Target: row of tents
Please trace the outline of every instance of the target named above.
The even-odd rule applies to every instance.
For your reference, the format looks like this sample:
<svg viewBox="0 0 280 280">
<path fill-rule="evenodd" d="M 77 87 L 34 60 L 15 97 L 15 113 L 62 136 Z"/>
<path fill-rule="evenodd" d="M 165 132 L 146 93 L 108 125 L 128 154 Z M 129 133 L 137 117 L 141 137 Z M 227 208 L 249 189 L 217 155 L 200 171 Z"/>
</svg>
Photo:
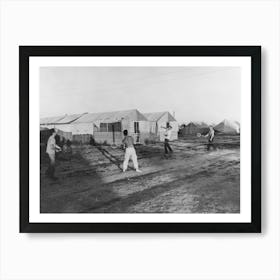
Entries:
<svg viewBox="0 0 280 280">
<path fill-rule="evenodd" d="M 209 130 L 209 125 L 204 122 L 189 122 L 191 123 L 181 125 L 179 131 L 179 136 L 195 135 L 198 133 L 204 134 L 208 132 Z M 217 133 L 228 134 L 240 134 L 240 123 L 237 121 L 229 120 L 225 119 L 216 125 L 212 124 L 211 125 Z"/>
<path fill-rule="evenodd" d="M 203 122 L 190 122 L 189 124 L 180 126 L 174 116 L 167 111 L 162 112 L 142 113 L 136 109 L 131 110 L 96 113 L 89 113 L 66 115 L 43 118 L 40 119 L 40 126 L 41 134 L 47 134 L 46 130 L 52 128 L 56 128 L 60 136 L 66 140 L 85 143 L 90 141 L 93 138 L 95 142 L 111 144 L 120 144 L 123 138 L 123 130 L 127 129 L 130 135 L 132 135 L 137 143 L 143 144 L 147 142 L 163 141 L 165 130 L 167 124 L 171 125 L 171 140 L 177 140 L 178 136 L 194 135 L 198 133 L 207 133 L 210 126 Z M 213 128 L 218 132 L 228 134 L 240 134 L 240 124 L 234 121 L 224 120 Z"/>
<path fill-rule="evenodd" d="M 163 112 L 149 113 L 144 114 L 135 109 L 131 110 L 97 113 L 88 113 L 68 115 L 44 118 L 40 118 L 40 127 L 41 131 L 52 128 L 57 128 L 59 135 L 69 140 L 79 142 L 88 142 L 92 137 L 95 142 L 111 144 L 120 144 L 123 138 L 123 130 L 127 129 L 130 135 L 132 135 L 137 143 L 143 144 L 147 141 L 163 141 L 165 128 L 168 122 L 172 126 L 171 135 L 171 140 L 174 140 L 178 138 L 179 125 L 175 118 L 167 111 Z"/>
</svg>

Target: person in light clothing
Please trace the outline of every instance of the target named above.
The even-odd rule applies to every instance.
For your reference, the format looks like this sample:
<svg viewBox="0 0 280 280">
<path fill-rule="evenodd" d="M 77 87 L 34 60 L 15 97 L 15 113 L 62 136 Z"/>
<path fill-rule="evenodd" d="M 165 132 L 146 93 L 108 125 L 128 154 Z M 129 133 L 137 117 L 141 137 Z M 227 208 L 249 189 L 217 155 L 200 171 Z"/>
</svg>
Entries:
<svg viewBox="0 0 280 280">
<path fill-rule="evenodd" d="M 61 151 L 61 149 L 57 144 L 56 146 L 56 141 L 55 139 L 56 133 L 55 129 L 51 129 L 52 134 L 51 135 L 48 140 L 47 144 L 46 153 L 48 154 L 50 162 L 49 161 L 49 166 L 46 172 L 46 175 L 53 179 L 58 179 L 54 176 L 55 170 L 55 155 L 56 151 Z"/>
<path fill-rule="evenodd" d="M 207 138 L 208 136 L 208 141 L 209 145 L 211 143 L 213 143 L 215 135 L 215 131 L 213 127 L 214 126 L 209 126 L 209 132 L 203 137 Z"/>
<path fill-rule="evenodd" d="M 123 165 L 123 171 L 124 173 L 127 169 L 130 158 L 132 159 L 134 167 L 136 171 L 137 172 L 141 172 L 143 171 L 139 170 L 137 158 L 136 152 L 134 146 L 134 140 L 132 136 L 128 136 L 128 131 L 124 129 L 123 133 L 125 137 L 124 138 L 122 142 L 124 146 L 125 150 L 125 153 Z"/>
<path fill-rule="evenodd" d="M 214 142 L 215 135 L 215 131 L 213 127 L 214 126 L 209 126 L 209 132 L 203 137 L 208 138 L 207 150 L 209 151 L 213 149 L 214 150 L 216 150 L 216 148 L 213 142 Z"/>
<path fill-rule="evenodd" d="M 166 155 L 170 152 L 172 153 L 173 151 L 169 144 L 169 142 L 171 139 L 171 132 L 172 128 L 169 124 L 168 122 L 166 127 L 161 127 L 165 129 L 164 138 L 164 145 L 165 155 Z"/>
</svg>

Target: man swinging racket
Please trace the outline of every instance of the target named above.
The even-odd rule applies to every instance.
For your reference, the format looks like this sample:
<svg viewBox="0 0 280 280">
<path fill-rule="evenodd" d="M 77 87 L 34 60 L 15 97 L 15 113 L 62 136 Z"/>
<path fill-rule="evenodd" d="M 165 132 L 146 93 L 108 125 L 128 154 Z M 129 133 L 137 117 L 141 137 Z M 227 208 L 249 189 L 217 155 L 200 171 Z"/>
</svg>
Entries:
<svg viewBox="0 0 280 280">
<path fill-rule="evenodd" d="M 207 150 L 210 150 L 212 146 L 215 150 L 215 146 L 214 148 L 213 144 L 215 136 L 215 131 L 213 127 L 214 126 L 209 126 L 209 130 L 207 134 L 206 135 L 202 135 L 199 133 L 196 135 L 199 137 L 204 136 L 202 137 L 208 138 Z"/>
<path fill-rule="evenodd" d="M 164 146 L 165 156 L 167 156 L 170 151 L 172 153 L 173 151 L 169 144 L 169 142 L 171 138 L 171 132 L 172 128 L 168 122 L 166 127 L 161 127 L 165 129 L 164 136 Z"/>
<path fill-rule="evenodd" d="M 124 137 L 124 138 L 122 142 L 124 146 L 125 150 L 125 155 L 123 165 L 123 171 L 124 173 L 127 169 L 130 158 L 132 159 L 134 167 L 136 171 L 137 172 L 141 172 L 143 171 L 139 170 L 137 158 L 136 152 L 134 146 L 134 140 L 132 136 L 128 136 L 128 131 L 126 130 L 123 131 Z"/>
</svg>

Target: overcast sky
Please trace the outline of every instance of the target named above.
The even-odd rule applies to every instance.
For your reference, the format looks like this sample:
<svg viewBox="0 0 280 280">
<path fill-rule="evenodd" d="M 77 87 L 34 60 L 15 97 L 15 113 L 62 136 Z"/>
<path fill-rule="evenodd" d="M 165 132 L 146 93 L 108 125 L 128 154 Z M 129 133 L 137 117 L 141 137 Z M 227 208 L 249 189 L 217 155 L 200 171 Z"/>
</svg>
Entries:
<svg viewBox="0 0 280 280">
<path fill-rule="evenodd" d="M 179 122 L 198 121 L 212 122 L 217 123 L 226 118 L 240 121 L 240 67 L 234 67 L 41 67 L 40 72 L 40 116 L 45 117 L 88 112 L 104 112 L 121 110 L 138 109 L 141 113 L 166 111 L 175 112 L 175 117 Z"/>
</svg>

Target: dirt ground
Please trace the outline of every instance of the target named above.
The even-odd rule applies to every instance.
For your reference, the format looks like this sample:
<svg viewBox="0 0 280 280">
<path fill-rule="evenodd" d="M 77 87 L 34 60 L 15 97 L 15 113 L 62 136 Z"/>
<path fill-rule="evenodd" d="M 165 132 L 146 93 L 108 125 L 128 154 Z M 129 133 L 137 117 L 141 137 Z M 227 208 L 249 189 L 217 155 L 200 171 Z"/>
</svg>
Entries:
<svg viewBox="0 0 280 280">
<path fill-rule="evenodd" d="M 191 137 L 170 142 L 174 152 L 168 158 L 164 158 L 163 143 L 157 143 L 136 147 L 139 163 L 142 173 L 137 173 L 131 168 L 124 174 L 121 170 L 124 153 L 119 147 L 81 145 L 73 146 L 73 153 L 68 159 L 63 155 L 58 155 L 56 170 L 57 181 L 52 180 L 45 176 L 48 162 L 45 155 L 41 160 L 41 174 L 40 207 L 42 213 L 88 213 L 93 212 L 104 213 L 240 213 L 240 142 L 239 136 L 216 136 L 214 146 L 208 146 L 206 139 Z"/>
</svg>

